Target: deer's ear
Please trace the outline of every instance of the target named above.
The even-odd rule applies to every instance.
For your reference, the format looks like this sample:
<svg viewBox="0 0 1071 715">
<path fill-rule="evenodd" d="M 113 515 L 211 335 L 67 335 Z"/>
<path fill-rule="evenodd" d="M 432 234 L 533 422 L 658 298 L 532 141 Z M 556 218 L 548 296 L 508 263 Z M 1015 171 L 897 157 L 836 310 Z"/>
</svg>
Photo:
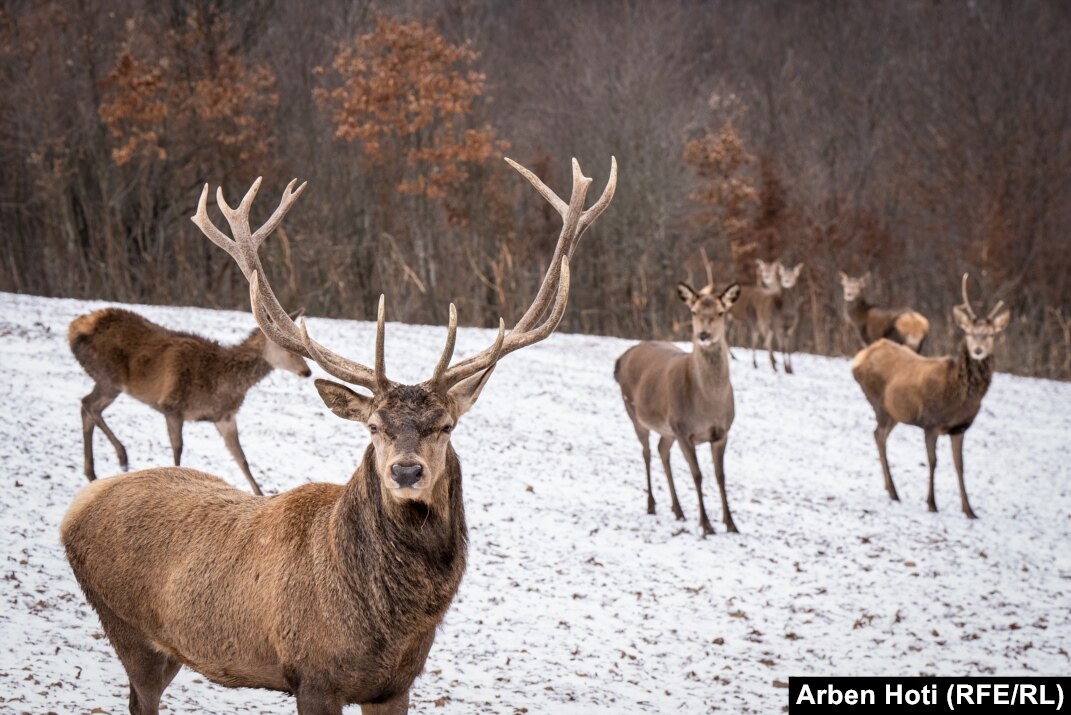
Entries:
<svg viewBox="0 0 1071 715">
<path fill-rule="evenodd" d="M 317 391 L 328 408 L 341 418 L 365 423 L 371 414 L 372 398 L 361 395 L 338 383 L 322 379 L 316 379 L 315 384 Z"/>
<path fill-rule="evenodd" d="M 966 331 L 973 328 L 973 322 L 967 310 L 962 306 L 955 306 L 952 311 L 954 321 L 961 330 Z"/>
<path fill-rule="evenodd" d="M 305 311 L 304 306 L 288 314 L 291 320 L 296 322 L 300 317 L 304 315 Z"/>
<path fill-rule="evenodd" d="M 842 285 L 846 284 L 849 278 L 843 271 L 838 271 L 839 280 Z"/>
<path fill-rule="evenodd" d="M 995 332 L 999 332 L 1003 331 L 1008 327 L 1010 320 L 1010 309 L 1006 309 L 992 319 L 992 327 Z"/>
<path fill-rule="evenodd" d="M 740 285 L 733 283 L 724 290 L 719 297 L 720 301 L 727 310 L 737 301 L 741 292 Z"/>
<path fill-rule="evenodd" d="M 677 285 L 677 291 L 681 300 L 690 306 L 698 298 L 698 294 L 690 286 L 683 282 L 679 282 Z"/>
<path fill-rule="evenodd" d="M 494 369 L 495 365 L 492 366 L 481 372 L 467 378 L 459 382 L 448 391 L 448 395 L 455 406 L 455 419 L 459 418 L 469 410 L 475 404 Z"/>
<path fill-rule="evenodd" d="M 861 285 L 868 285 L 871 279 L 871 274 L 869 270 L 859 279 Z"/>
<path fill-rule="evenodd" d="M 803 261 L 794 267 L 791 271 L 796 278 L 798 278 L 804 266 Z"/>
</svg>

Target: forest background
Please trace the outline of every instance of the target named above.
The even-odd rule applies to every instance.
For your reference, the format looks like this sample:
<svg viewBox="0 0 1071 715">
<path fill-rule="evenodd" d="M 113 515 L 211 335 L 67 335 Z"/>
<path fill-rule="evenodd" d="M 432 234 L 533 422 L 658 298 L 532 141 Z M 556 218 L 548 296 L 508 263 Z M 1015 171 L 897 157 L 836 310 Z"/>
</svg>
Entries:
<svg viewBox="0 0 1071 715">
<path fill-rule="evenodd" d="M 267 217 L 292 176 L 311 184 L 284 225 L 262 250 L 283 304 L 320 315 L 368 320 L 382 291 L 392 320 L 444 325 L 449 301 L 457 303 L 462 324 L 491 326 L 501 313 L 510 325 L 531 298 L 557 235 L 558 216 L 500 159 L 506 154 L 532 169 L 560 192 L 568 190 L 572 155 L 601 190 L 613 154 L 621 164 L 617 197 L 577 251 L 564 330 L 641 338 L 687 338 L 688 321 L 674 289 L 675 282 L 705 283 L 702 250 L 713 259 L 718 282 L 754 282 L 755 258 L 804 264 L 799 349 L 822 354 L 852 354 L 859 342 L 845 324 L 837 272 L 872 273 L 871 301 L 921 310 L 932 321 L 930 355 L 951 350 L 955 337 L 950 317 L 964 271 L 972 275 L 972 297 L 1012 305 L 1014 320 L 999 349 L 1000 370 L 1071 379 L 1071 3 L 911 0 L 900 2 L 456 0 L 442 2 L 50 0 L 14 0 L 0 8 L 0 290 L 43 295 L 248 309 L 246 282 L 228 259 L 189 222 L 203 183 L 221 184 L 233 204 L 259 174 L 266 178 L 253 216 Z"/>
</svg>

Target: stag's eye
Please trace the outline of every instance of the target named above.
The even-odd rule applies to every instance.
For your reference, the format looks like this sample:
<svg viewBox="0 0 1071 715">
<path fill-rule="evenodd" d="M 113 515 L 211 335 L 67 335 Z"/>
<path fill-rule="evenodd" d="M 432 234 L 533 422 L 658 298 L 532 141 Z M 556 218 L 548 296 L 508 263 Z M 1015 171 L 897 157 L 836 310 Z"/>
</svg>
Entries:
<svg viewBox="0 0 1071 715">
<path fill-rule="evenodd" d="M 373 424 L 369 424 L 368 427 L 370 434 L 374 435 L 378 433 L 379 429 L 378 426 L 377 426 Z"/>
<path fill-rule="evenodd" d="M 453 426 L 454 425 L 445 425 L 441 428 L 441 432 L 445 434 L 449 434 L 452 432 Z"/>
</svg>

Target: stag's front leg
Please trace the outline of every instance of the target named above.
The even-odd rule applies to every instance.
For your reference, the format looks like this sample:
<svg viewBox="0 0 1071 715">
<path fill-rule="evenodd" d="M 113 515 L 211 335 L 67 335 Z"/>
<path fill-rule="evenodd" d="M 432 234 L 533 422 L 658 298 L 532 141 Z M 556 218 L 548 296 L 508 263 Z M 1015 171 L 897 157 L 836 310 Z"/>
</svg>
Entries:
<svg viewBox="0 0 1071 715">
<path fill-rule="evenodd" d="M 298 715 L 343 715 L 343 703 L 326 688 L 322 688 L 302 683 L 297 692 L 296 705 Z M 366 712 L 363 706 L 361 712 Z"/>
<path fill-rule="evenodd" d="M 739 533 L 732 518 L 727 498 L 724 469 L 724 457 L 727 445 L 727 434 L 719 440 L 711 440 L 712 459 L 723 509 L 723 522 L 729 533 Z"/>
<path fill-rule="evenodd" d="M 929 484 L 927 500 L 928 510 L 931 512 L 937 512 L 934 489 L 935 485 L 936 453 L 936 443 L 938 435 L 936 431 L 932 430 L 925 430 L 925 441 L 929 470 Z"/>
<path fill-rule="evenodd" d="M 701 532 L 704 537 L 714 532 L 709 522 L 705 508 L 702 491 L 702 475 L 700 471 L 693 441 L 688 435 L 679 435 L 680 446 L 691 472 L 697 493 L 699 516 L 699 525 Z"/>
<path fill-rule="evenodd" d="M 961 506 L 964 513 L 969 519 L 976 519 L 977 517 L 970 505 L 966 494 L 964 478 L 962 449 L 965 433 L 961 432 L 950 434 L 954 463 L 957 474 L 961 499 Z"/>
<path fill-rule="evenodd" d="M 406 715 L 409 710 L 409 692 L 407 689 L 405 692 L 389 701 L 383 703 L 371 705 L 361 705 L 361 715 Z"/>
</svg>

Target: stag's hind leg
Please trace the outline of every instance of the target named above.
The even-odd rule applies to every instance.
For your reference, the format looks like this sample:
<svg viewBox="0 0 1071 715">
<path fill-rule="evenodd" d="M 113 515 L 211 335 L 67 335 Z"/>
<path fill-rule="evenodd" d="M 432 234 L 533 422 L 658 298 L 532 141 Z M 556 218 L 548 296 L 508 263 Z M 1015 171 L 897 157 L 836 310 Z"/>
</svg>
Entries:
<svg viewBox="0 0 1071 715">
<path fill-rule="evenodd" d="M 110 428 L 103 419 L 102 413 L 120 394 L 119 390 L 107 388 L 97 383 L 92 391 L 83 398 L 81 411 L 83 426 L 84 452 L 84 473 L 91 482 L 96 479 L 94 463 L 93 446 L 93 435 L 94 427 L 99 426 L 115 449 L 122 470 L 126 471 L 128 467 L 127 453 L 124 447 Z"/>
<path fill-rule="evenodd" d="M 651 455 L 649 441 L 650 431 L 641 424 L 636 416 L 634 408 L 631 402 L 627 397 L 623 397 L 624 404 L 628 415 L 633 424 L 635 432 L 642 446 L 642 450 L 645 467 L 646 477 L 647 499 L 647 514 L 655 514 L 656 511 L 652 488 L 650 462 Z"/>
<path fill-rule="evenodd" d="M 183 415 L 168 411 L 165 415 L 169 438 L 172 448 L 174 462 L 175 466 L 180 466 L 183 447 Z"/>
<path fill-rule="evenodd" d="M 882 413 L 878 413 L 878 425 L 874 432 L 874 435 L 884 476 L 885 486 L 891 500 L 900 501 L 892 479 L 888 463 L 886 451 L 886 444 L 888 436 L 897 423 L 888 414 Z"/>
<path fill-rule="evenodd" d="M 97 612 L 103 628 L 127 673 L 130 684 L 128 706 L 131 715 L 158 715 L 161 695 L 181 668 L 181 664 L 151 646 L 140 632 L 122 620 L 98 599 L 86 594 Z"/>
<path fill-rule="evenodd" d="M 674 515 L 677 520 L 684 520 L 683 512 L 679 503 L 675 488 L 670 462 L 670 450 L 675 440 L 675 437 L 661 436 L 659 441 L 658 448 L 659 453 L 668 484 L 671 500 L 671 508 Z"/>
<path fill-rule="evenodd" d="M 962 448 L 963 450 L 964 431 L 958 431 L 950 434 L 954 465 L 957 473 L 959 487 L 961 498 L 961 506 L 964 513 L 969 519 L 976 519 L 977 517 L 970 505 L 966 494 L 963 467 L 963 459 Z"/>
</svg>

